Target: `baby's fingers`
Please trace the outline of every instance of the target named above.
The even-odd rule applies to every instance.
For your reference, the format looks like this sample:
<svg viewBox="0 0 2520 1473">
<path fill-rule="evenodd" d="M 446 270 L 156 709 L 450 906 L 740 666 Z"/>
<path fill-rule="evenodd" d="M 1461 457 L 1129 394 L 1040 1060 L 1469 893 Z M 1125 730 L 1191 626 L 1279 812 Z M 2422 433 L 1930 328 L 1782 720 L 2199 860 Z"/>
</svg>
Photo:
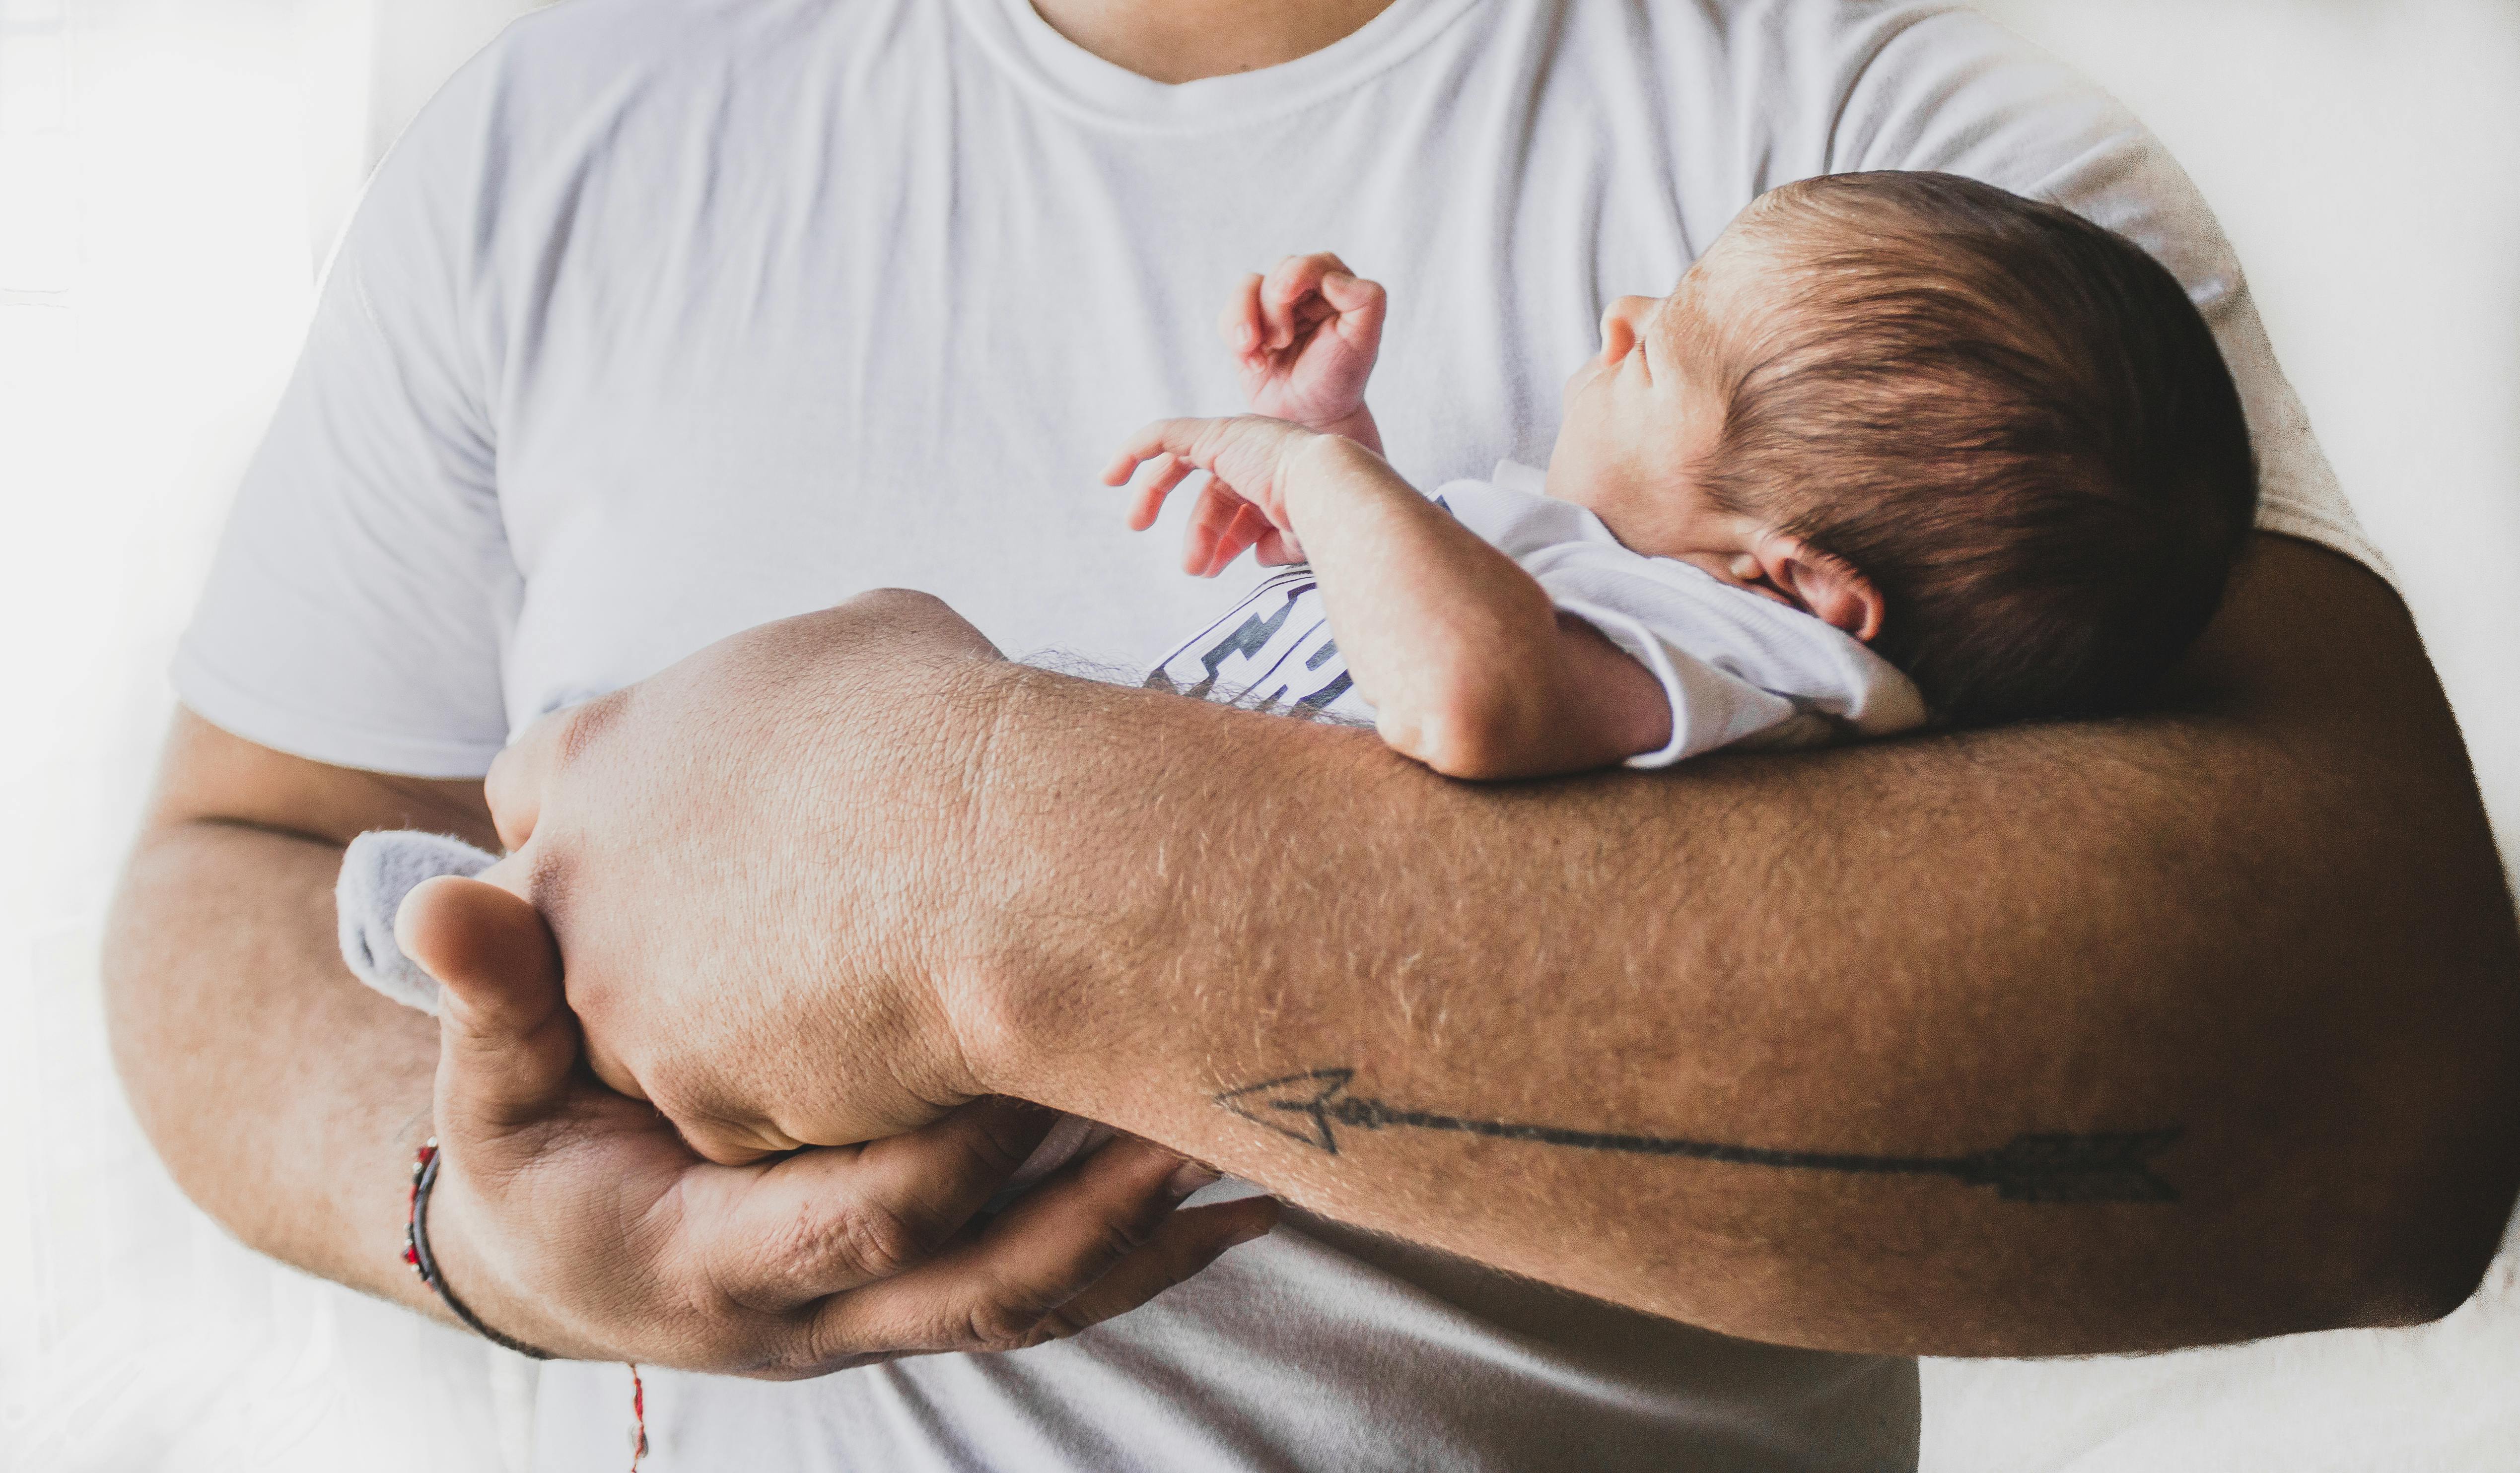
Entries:
<svg viewBox="0 0 2520 1473">
<path fill-rule="evenodd" d="M 1333 274 L 1353 279 L 1344 263 L 1332 252 L 1318 252 L 1282 259 L 1270 272 L 1260 291 L 1269 348 L 1279 350 L 1290 346 L 1296 337 L 1335 311 L 1335 304 L 1320 294 L 1326 279 Z M 1320 303 L 1307 311 L 1306 301 L 1320 296 Z"/>
<path fill-rule="evenodd" d="M 1251 354 L 1261 350 L 1264 326 L 1261 303 L 1261 291 L 1265 278 L 1254 272 L 1246 276 L 1233 293 L 1220 316 L 1219 331 L 1226 343 L 1238 354 Z"/>
<path fill-rule="evenodd" d="M 1227 568 L 1246 550 L 1253 547 L 1277 530 L 1272 522 L 1252 504 L 1245 502 L 1239 505 L 1214 544 L 1202 576 L 1215 577 Z"/>
<path fill-rule="evenodd" d="M 1104 484 L 1114 487 L 1126 485 L 1144 463 L 1160 458 L 1190 459 L 1203 429 L 1210 422 L 1192 417 L 1154 421 L 1135 431 L 1116 454 L 1102 475 Z"/>
<path fill-rule="evenodd" d="M 1105 472 L 1105 483 L 1114 486 L 1125 484 L 1138 466 L 1162 454 L 1193 459 L 1202 435 L 1216 421 L 1192 417 L 1154 420 L 1135 431 L 1124 444 Z"/>
<path fill-rule="evenodd" d="M 1255 559 L 1262 566 L 1284 566 L 1304 561 L 1307 558 L 1296 538 L 1282 529 L 1272 526 L 1253 543 Z"/>
<path fill-rule="evenodd" d="M 1357 277 L 1342 270 L 1326 274 L 1319 285 L 1323 297 L 1337 313 L 1336 331 L 1349 340 L 1363 344 L 1377 343 L 1387 306 L 1386 291 L 1379 283 Z"/>
<path fill-rule="evenodd" d="M 1213 577 L 1234 555 L 1226 554 L 1221 563 L 1218 557 L 1240 513 L 1249 509 L 1245 502 L 1213 478 L 1202 489 L 1185 534 L 1183 568 L 1193 576 Z"/>
<path fill-rule="evenodd" d="M 1137 493 L 1129 516 L 1129 525 L 1133 531 L 1144 531 L 1154 523 L 1166 499 L 1195 468 L 1186 461 L 1171 455 L 1157 458 L 1157 473 Z"/>
</svg>

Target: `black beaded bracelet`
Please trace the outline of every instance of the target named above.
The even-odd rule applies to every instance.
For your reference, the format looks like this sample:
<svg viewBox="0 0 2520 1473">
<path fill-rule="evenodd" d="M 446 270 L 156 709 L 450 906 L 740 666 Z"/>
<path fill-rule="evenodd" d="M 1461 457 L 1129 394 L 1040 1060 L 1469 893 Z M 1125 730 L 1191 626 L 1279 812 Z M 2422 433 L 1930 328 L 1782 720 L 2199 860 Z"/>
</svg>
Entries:
<svg viewBox="0 0 2520 1473">
<path fill-rule="evenodd" d="M 459 1321 L 487 1340 L 506 1349 L 537 1361 L 555 1360 L 554 1356 L 504 1335 L 483 1322 L 451 1290 L 439 1272 L 429 1247 L 426 1228 L 426 1209 L 436 1180 L 440 1159 L 437 1140 L 431 1137 L 421 1148 L 414 1163 L 403 1260 L 430 1287 Z"/>
</svg>

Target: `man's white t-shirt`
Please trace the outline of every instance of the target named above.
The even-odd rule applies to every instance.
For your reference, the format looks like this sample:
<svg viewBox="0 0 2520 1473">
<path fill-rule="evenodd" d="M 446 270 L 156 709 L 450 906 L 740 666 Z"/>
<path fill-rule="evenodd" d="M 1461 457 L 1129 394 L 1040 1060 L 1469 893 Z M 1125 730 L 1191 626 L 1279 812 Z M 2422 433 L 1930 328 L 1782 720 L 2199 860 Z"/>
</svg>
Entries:
<svg viewBox="0 0 2520 1473">
<path fill-rule="evenodd" d="M 1671 711 L 1670 736 L 1660 747 L 1628 758 L 1631 769 L 1657 769 L 1721 747 L 1808 747 L 1844 736 L 1881 736 L 1921 727 L 1929 716 L 1921 693 L 1907 676 L 1864 644 L 1803 610 L 1728 584 L 1689 563 L 1631 551 L 1591 511 L 1546 494 L 1544 471 L 1508 461 L 1500 463 L 1488 480 L 1458 480 L 1440 487 L 1433 498 L 1469 530 L 1515 560 L 1562 611 L 1587 621 L 1655 677 Z M 1146 685 L 1259 710 L 1372 726 L 1376 714 L 1339 649 L 1318 580 L 1308 564 L 1295 564 L 1266 577 L 1237 603 L 1156 663 Z"/>
<path fill-rule="evenodd" d="M 1374 404 L 1395 465 L 1419 486 L 1547 458 L 1563 379 L 1590 353 L 1610 297 L 1661 291 L 1758 192 L 1809 174 L 1894 166 L 1960 171 L 2076 208 L 2150 247 L 2192 288 L 2241 381 L 2266 472 L 2263 523 L 2375 564 L 2272 359 L 2228 247 L 2187 180 L 2138 124 L 2103 95 L 1979 18 L 1945 4 L 1783 0 L 1400 0 L 1350 38 L 1288 65 L 1167 88 L 1069 46 L 1021 0 L 575 0 L 520 22 L 447 86 L 383 164 L 334 263 L 304 356 L 247 482 L 174 680 L 196 712 L 253 741 L 334 764 L 437 777 L 480 774 L 511 732 L 546 710 L 635 681 L 727 634 L 886 584 L 940 594 L 1002 646 L 1143 662 L 1214 610 L 1215 589 L 1174 570 L 1170 538 L 1130 535 L 1097 470 L 1145 419 L 1241 408 L 1212 322 L 1229 287 L 1285 252 L 1330 248 L 1392 290 Z M 1136 1313 L 1064 1343 L 1012 1356 L 923 1358 L 789 1386 L 652 1373 L 652 1469 L 1908 1468 L 1915 1453 L 1913 1363 L 1750 1345 L 1598 1305 L 1293 1213 L 1283 1228 Z M 619 1366 L 557 1364 L 542 1372 L 540 1467 L 609 1470 L 621 1464 L 628 1378 Z"/>
</svg>

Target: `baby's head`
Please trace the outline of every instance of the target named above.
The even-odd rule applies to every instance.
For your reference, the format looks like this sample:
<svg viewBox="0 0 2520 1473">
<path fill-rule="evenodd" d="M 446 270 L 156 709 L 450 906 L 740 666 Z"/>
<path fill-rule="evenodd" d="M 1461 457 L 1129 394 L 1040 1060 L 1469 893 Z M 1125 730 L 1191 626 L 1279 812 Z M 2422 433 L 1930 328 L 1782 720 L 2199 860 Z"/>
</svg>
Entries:
<svg viewBox="0 0 2520 1473">
<path fill-rule="evenodd" d="M 2257 473 L 2238 394 L 2208 328 L 2174 277 L 2132 243 L 2064 210 L 1948 174 L 1871 173 L 1810 179 L 1763 196 L 1717 240 L 1667 299 L 1624 298 L 1605 315 L 1603 352 L 1568 383 L 1566 418 L 1549 471 L 1550 492 L 1593 509 L 1630 548 L 1682 559 L 1805 608 L 1861 639 L 1912 675 L 1937 711 L 1958 722 L 2108 712 L 2138 699 L 2193 642 L 2213 612 L 2254 519 Z"/>
</svg>

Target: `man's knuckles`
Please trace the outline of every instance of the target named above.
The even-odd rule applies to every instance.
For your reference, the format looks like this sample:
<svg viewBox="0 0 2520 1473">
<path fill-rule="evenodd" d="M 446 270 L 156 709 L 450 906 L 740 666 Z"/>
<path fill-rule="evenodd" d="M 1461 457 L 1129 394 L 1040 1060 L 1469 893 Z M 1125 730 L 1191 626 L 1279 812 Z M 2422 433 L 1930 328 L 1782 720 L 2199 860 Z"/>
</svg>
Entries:
<svg viewBox="0 0 2520 1473">
<path fill-rule="evenodd" d="M 633 695 L 628 688 L 543 716 L 494 758 L 483 788 L 501 843 L 512 852 L 525 847 L 539 826 L 541 813 L 562 776 L 584 759 L 587 753 L 625 713 Z"/>
<path fill-rule="evenodd" d="M 1027 1349 L 1074 1334 L 1083 1325 L 1070 1322 L 1056 1307 L 1016 1300 L 983 1300 L 972 1305 L 960 1329 L 960 1343 L 954 1348 L 976 1352 L 994 1353 Z"/>
<path fill-rule="evenodd" d="M 1048 1133 L 1058 1117 L 1037 1106 L 1010 1098 L 988 1097 L 965 1106 L 919 1137 L 899 1137 L 870 1143 L 871 1154 L 910 1149 L 925 1153 L 931 1141 L 951 1154 L 931 1169 L 933 1180 L 944 1185 L 996 1184 L 1012 1175 Z"/>
<path fill-rule="evenodd" d="M 659 1090 L 647 1080 L 638 1080 L 639 1087 L 650 1091 L 650 1102 L 672 1125 L 691 1151 L 713 1165 L 736 1167 L 752 1165 L 768 1157 L 796 1148 L 797 1142 L 776 1139 L 759 1125 L 708 1107 L 697 1107 L 682 1102 L 669 1089 Z"/>
<path fill-rule="evenodd" d="M 926 1211 L 869 1198 L 840 1202 L 806 1202 L 762 1242 L 757 1257 L 757 1273 L 767 1286 L 794 1285 L 825 1294 L 892 1277 L 929 1262 L 952 1237 L 956 1226 Z"/>
</svg>

